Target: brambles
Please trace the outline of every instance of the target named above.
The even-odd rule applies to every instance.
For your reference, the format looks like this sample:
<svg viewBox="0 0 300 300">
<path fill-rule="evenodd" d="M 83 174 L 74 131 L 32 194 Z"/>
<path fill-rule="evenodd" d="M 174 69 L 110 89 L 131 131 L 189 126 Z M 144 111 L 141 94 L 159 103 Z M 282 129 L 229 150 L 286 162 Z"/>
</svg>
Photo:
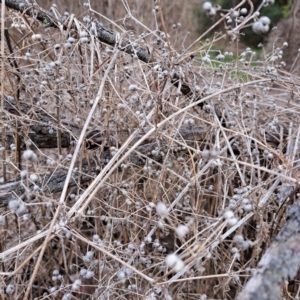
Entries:
<svg viewBox="0 0 300 300">
<path fill-rule="evenodd" d="M 283 70 L 282 55 L 288 44 L 262 56 L 249 48 L 237 51 L 229 44 L 228 49 L 219 49 L 215 40 L 210 40 L 204 35 L 190 47 L 183 41 L 183 27 L 176 22 L 176 30 L 163 28 L 164 2 L 156 1 L 149 11 L 157 26 L 148 29 L 127 6 L 128 14 L 123 21 L 133 21 L 137 26 L 137 31 L 127 31 L 111 20 L 118 33 L 106 28 L 97 18 L 97 13 L 87 4 L 88 12 L 81 21 L 74 16 L 56 11 L 57 7 L 52 7 L 56 17 L 43 10 L 27 7 L 29 23 L 35 28 L 34 38 L 30 27 L 22 27 L 24 43 L 17 46 L 12 38 L 13 51 L 5 44 L 5 71 L 2 123 L 1 153 L 3 178 L 0 187 L 0 221 L 2 292 L 13 299 L 30 297 L 38 299 L 49 297 L 62 299 L 87 298 L 185 299 L 187 295 L 203 299 L 234 298 L 239 294 L 250 275 L 254 275 L 260 257 L 283 226 L 282 213 L 291 199 L 300 195 L 292 186 L 298 182 L 299 140 L 299 79 Z M 232 22 L 224 15 L 224 37 L 230 43 L 238 43 L 245 26 L 251 25 L 258 14 L 243 9 L 243 3 L 228 14 Z M 25 16 L 9 9 L 7 18 L 17 15 L 25 25 Z M 46 27 L 42 20 L 41 11 L 49 20 Z M 262 18 L 260 23 L 267 27 L 267 20 Z M 279 190 L 287 185 L 287 192 Z"/>
</svg>

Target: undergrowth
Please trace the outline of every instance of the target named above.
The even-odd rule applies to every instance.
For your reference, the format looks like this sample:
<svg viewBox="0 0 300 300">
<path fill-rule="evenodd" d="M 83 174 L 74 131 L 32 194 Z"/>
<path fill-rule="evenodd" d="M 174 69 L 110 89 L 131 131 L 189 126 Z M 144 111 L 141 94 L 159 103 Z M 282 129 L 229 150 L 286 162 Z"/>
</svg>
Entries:
<svg viewBox="0 0 300 300">
<path fill-rule="evenodd" d="M 74 15 L 51 8 L 52 16 L 63 22 L 57 29 L 13 9 L 5 10 L 6 37 L 2 35 L 1 135 L 0 236 L 0 296 L 6 299 L 234 299 L 257 268 L 258 261 L 284 223 L 282 216 L 289 202 L 280 202 L 276 194 L 281 187 L 298 183 L 299 147 L 299 79 L 285 71 L 281 56 L 288 48 L 286 43 L 272 52 L 259 55 L 252 49 L 239 50 L 239 37 L 244 28 L 261 18 L 253 11 L 240 12 L 247 1 L 241 1 L 237 7 L 220 17 L 226 26 L 214 39 L 206 39 L 205 33 L 191 45 L 186 44 L 185 36 L 175 19 L 172 31 L 166 33 L 164 25 L 164 6 L 155 0 L 150 15 L 156 25 L 152 28 L 145 27 L 123 0 L 127 13 L 123 18 L 136 24 L 138 31 L 127 31 L 110 20 L 119 32 L 115 46 L 102 43 L 97 31 L 97 12 L 86 3 L 89 13 L 79 20 Z M 290 295 L 299 296 L 299 281 L 291 281 Z M 147 63 L 139 58 L 138 47 L 142 47 L 150 57 Z M 227 45 L 227 49 L 215 47 L 220 39 Z M 126 40 L 132 48 L 131 54 L 122 45 Z"/>
</svg>

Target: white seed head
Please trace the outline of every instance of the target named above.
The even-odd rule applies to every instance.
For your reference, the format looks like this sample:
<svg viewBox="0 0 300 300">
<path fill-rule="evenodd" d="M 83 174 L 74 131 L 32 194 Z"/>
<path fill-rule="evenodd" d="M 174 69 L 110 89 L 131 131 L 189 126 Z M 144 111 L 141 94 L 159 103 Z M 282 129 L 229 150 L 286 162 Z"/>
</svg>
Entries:
<svg viewBox="0 0 300 300">
<path fill-rule="evenodd" d="M 20 201 L 15 199 L 11 200 L 10 200 L 8 204 L 9 209 L 15 211 L 17 210 L 20 205 Z"/>
<path fill-rule="evenodd" d="M 64 295 L 61 299 L 62 300 L 71 300 L 72 298 L 72 294 L 70 293 L 68 293 Z"/>
<path fill-rule="evenodd" d="M 269 17 L 265 16 L 261 16 L 263 17 L 260 17 L 259 22 L 260 22 L 264 25 L 270 25 L 271 21 Z"/>
<path fill-rule="evenodd" d="M 26 207 L 24 203 L 20 203 L 19 207 L 17 208 L 16 212 L 18 215 L 22 215 L 26 213 L 27 211 Z"/>
<path fill-rule="evenodd" d="M 72 44 L 73 43 L 76 41 L 73 37 L 69 37 L 67 41 L 67 42 Z"/>
<path fill-rule="evenodd" d="M 178 257 L 176 254 L 169 254 L 166 258 L 166 263 L 168 267 L 173 267 L 176 263 L 179 258 Z"/>
<path fill-rule="evenodd" d="M 121 280 L 125 279 L 126 274 L 125 273 L 124 271 L 119 271 L 117 274 L 118 279 Z"/>
<path fill-rule="evenodd" d="M 237 224 L 238 220 L 236 217 L 235 217 L 228 219 L 228 225 L 232 227 L 233 226 Z"/>
<path fill-rule="evenodd" d="M 225 56 L 222 54 L 218 54 L 216 58 L 217 60 L 221 60 L 225 59 Z"/>
<path fill-rule="evenodd" d="M 253 208 L 251 204 L 246 204 L 248 205 L 243 206 L 243 209 L 246 211 L 244 212 L 248 212 L 252 211 Z"/>
<path fill-rule="evenodd" d="M 207 11 L 208 16 L 212 17 L 216 15 L 217 12 L 215 8 L 212 7 L 208 12 Z"/>
<path fill-rule="evenodd" d="M 173 268 L 175 272 L 178 272 L 183 269 L 185 265 L 184 266 L 184 262 L 180 259 L 181 260 L 178 260 Z"/>
<path fill-rule="evenodd" d="M 81 280 L 79 279 L 75 280 L 75 281 L 72 286 L 72 290 L 74 291 L 78 291 L 80 288 L 81 284 Z"/>
<path fill-rule="evenodd" d="M 94 252 L 92 251 L 87 251 L 86 255 L 83 257 L 83 260 L 86 262 L 91 262 L 92 261 L 94 256 Z"/>
<path fill-rule="evenodd" d="M 176 229 L 175 231 L 178 237 L 181 238 L 185 237 L 188 234 L 189 230 L 188 226 L 184 225 L 179 225 Z"/>
<path fill-rule="evenodd" d="M 22 170 L 20 173 L 21 178 L 25 178 L 27 174 L 27 171 L 26 170 Z"/>
<path fill-rule="evenodd" d="M 174 254 L 169 254 L 166 258 L 166 265 L 171 268 L 176 272 L 178 272 L 184 267 L 184 263 L 177 255 L 173 253 Z"/>
<path fill-rule="evenodd" d="M 36 162 L 37 160 L 37 156 L 32 150 L 28 149 L 29 150 L 25 150 L 23 154 L 23 158 L 26 160 L 30 161 L 31 162 Z"/>
<path fill-rule="evenodd" d="M 80 37 L 80 42 L 83 43 L 88 43 L 89 41 L 88 37 L 82 37 L 81 39 Z"/>
<path fill-rule="evenodd" d="M 6 293 L 9 294 L 13 294 L 15 290 L 15 288 L 13 284 L 9 284 L 6 288 Z"/>
<path fill-rule="evenodd" d="M 168 213 L 168 209 L 166 205 L 164 203 L 160 202 L 156 205 L 156 210 L 159 215 L 162 216 L 166 216 Z"/>
<path fill-rule="evenodd" d="M 240 15 L 239 11 L 235 11 L 237 10 L 233 11 L 232 10 L 231 16 L 232 18 L 236 18 L 239 17 L 239 13 Z"/>
<path fill-rule="evenodd" d="M 30 176 L 30 180 L 34 182 L 36 182 L 38 180 L 38 176 L 35 174 L 31 174 Z"/>
<path fill-rule="evenodd" d="M 233 239 L 234 243 L 239 244 L 244 242 L 244 237 L 241 235 L 235 235 Z"/>
<path fill-rule="evenodd" d="M 264 25 L 260 22 L 259 21 L 255 22 L 252 26 L 252 29 L 256 34 L 260 34 L 264 32 Z"/>
<path fill-rule="evenodd" d="M 203 57 L 202 60 L 203 62 L 210 63 L 211 62 L 210 57 L 211 56 L 207 55 Z"/>
<path fill-rule="evenodd" d="M 240 13 L 245 15 L 246 13 L 247 15 L 247 11 L 248 12 L 246 8 L 242 8 L 240 11 Z"/>
<path fill-rule="evenodd" d="M 80 270 L 80 274 L 81 276 L 85 276 L 87 272 L 88 271 L 84 268 Z"/>
<path fill-rule="evenodd" d="M 80 38 L 87 37 L 88 35 L 89 34 L 85 31 L 81 31 L 80 34 Z"/>
<path fill-rule="evenodd" d="M 212 6 L 211 2 L 207 2 L 209 1 L 205 2 L 204 1 L 202 8 L 204 9 L 202 10 L 209 11 L 210 11 L 212 7 Z"/>
<path fill-rule="evenodd" d="M 233 211 L 229 210 L 227 211 L 223 214 L 223 217 L 228 220 L 229 219 L 233 218 L 234 216 L 234 215 Z"/>
<path fill-rule="evenodd" d="M 57 276 L 58 274 L 59 276 L 59 270 L 53 270 L 53 275 Z"/>
<path fill-rule="evenodd" d="M 128 89 L 130 90 L 128 91 L 136 91 L 138 87 L 136 86 L 138 85 L 132 84 L 131 84 Z"/>
<path fill-rule="evenodd" d="M 64 47 L 66 48 L 64 49 L 70 49 L 72 46 L 70 42 L 66 42 L 68 43 L 65 43 Z"/>
</svg>

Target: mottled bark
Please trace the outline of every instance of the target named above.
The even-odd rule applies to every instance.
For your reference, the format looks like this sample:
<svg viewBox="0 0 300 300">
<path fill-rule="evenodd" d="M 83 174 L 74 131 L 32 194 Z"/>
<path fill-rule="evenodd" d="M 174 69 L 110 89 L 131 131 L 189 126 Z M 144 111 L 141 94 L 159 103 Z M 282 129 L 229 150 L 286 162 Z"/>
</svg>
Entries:
<svg viewBox="0 0 300 300">
<path fill-rule="evenodd" d="M 281 299 L 281 287 L 284 281 L 292 279 L 296 276 L 300 263 L 300 202 L 298 199 L 288 211 L 286 215 L 286 223 L 278 234 L 273 240 L 272 244 L 267 250 L 258 264 L 257 272 L 247 283 L 245 287 L 238 297 L 238 300 L 258 300 Z M 281 203 L 299 191 L 300 187 L 283 186 L 279 190 L 277 195 L 280 202 Z"/>
</svg>

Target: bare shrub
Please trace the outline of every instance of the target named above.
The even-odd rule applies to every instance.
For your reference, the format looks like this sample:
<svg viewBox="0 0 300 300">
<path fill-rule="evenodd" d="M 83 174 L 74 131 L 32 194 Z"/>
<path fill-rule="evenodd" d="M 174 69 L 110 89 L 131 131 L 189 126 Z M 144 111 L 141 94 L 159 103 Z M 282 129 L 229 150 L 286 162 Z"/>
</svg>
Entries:
<svg viewBox="0 0 300 300">
<path fill-rule="evenodd" d="M 109 29 L 98 20 L 99 14 L 87 3 L 88 14 L 79 19 L 74 15 L 60 12 L 54 5 L 49 12 L 38 6 L 21 1 L 5 1 L 7 9 L 2 24 L 1 142 L 0 229 L 1 294 L 10 299 L 232 299 L 240 293 L 241 299 L 264 299 L 264 293 L 250 294 L 259 291 L 244 286 L 251 275 L 254 282 L 257 274 L 264 278 L 270 274 L 270 261 L 277 265 L 276 279 L 265 282 L 277 285 L 272 294 L 279 291 L 284 281 L 283 295 L 299 296 L 297 281 L 285 282 L 295 276 L 298 268 L 297 243 L 286 243 L 298 234 L 297 205 L 288 211 L 286 224 L 283 215 L 289 205 L 299 198 L 298 176 L 299 146 L 299 79 L 283 70 L 282 54 L 287 48 L 287 43 L 260 58 L 252 49 L 238 50 L 239 36 L 246 25 L 269 26 L 255 11 L 241 11 L 246 1 L 241 1 L 236 8 L 227 12 L 216 6 L 213 18 L 220 14 L 219 24 L 225 22 L 224 30 L 208 40 L 206 32 L 190 45 L 186 45 L 178 23 L 174 20 L 174 32 L 167 31 L 163 5 L 158 1 L 151 2 L 149 28 L 132 12 L 129 20 L 135 24 L 135 31 L 129 31 L 112 21 Z M 229 49 L 218 50 L 219 40 L 226 40 Z M 273 262 L 273 255 L 284 249 L 284 255 Z M 212 16 L 211 8 L 206 4 L 207 15 Z M 278 241 L 268 249 L 274 236 Z M 127 18 L 130 7 L 124 2 Z M 285 262 L 291 257 L 291 264 Z"/>
</svg>

